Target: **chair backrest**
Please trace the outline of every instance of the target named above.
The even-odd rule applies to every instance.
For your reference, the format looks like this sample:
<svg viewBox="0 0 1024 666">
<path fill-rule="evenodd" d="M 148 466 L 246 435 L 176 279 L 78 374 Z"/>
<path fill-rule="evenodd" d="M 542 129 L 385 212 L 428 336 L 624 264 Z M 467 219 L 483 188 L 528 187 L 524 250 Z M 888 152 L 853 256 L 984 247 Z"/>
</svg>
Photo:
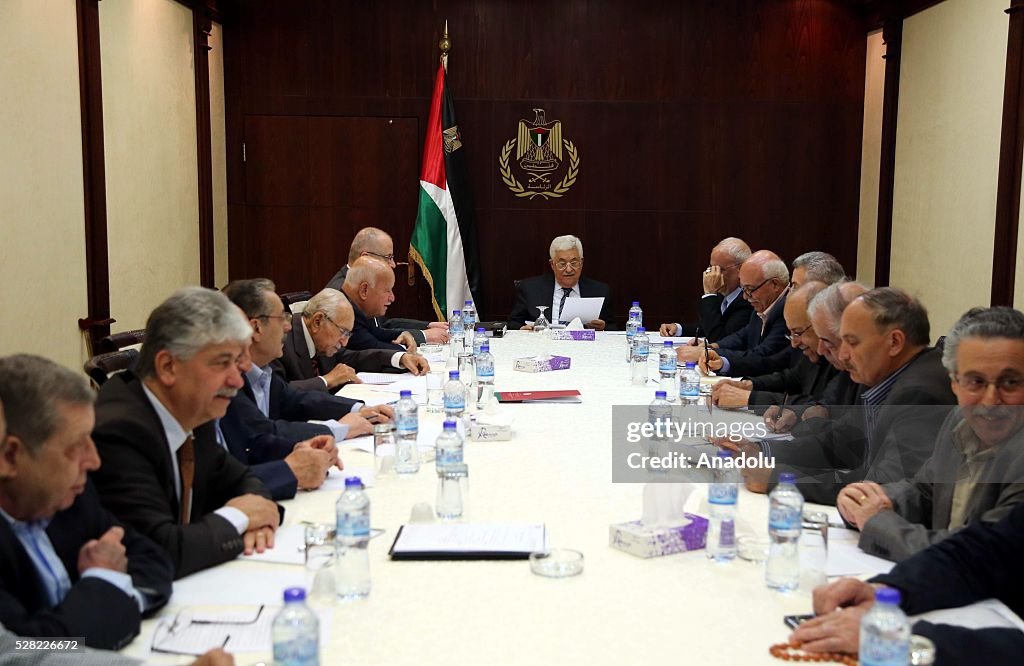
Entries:
<svg viewBox="0 0 1024 666">
<path fill-rule="evenodd" d="M 292 306 L 296 304 L 310 300 L 312 296 L 311 292 L 307 291 L 297 291 L 293 292 L 288 292 L 279 294 L 284 306 L 294 312 L 296 311 Z"/>
<path fill-rule="evenodd" d="M 113 374 L 133 367 L 140 355 L 138 350 L 132 349 L 127 349 L 99 354 L 88 360 L 84 365 L 84 370 L 96 386 L 100 386 Z"/>
<path fill-rule="evenodd" d="M 513 285 L 514 289 L 518 289 L 522 281 L 522 279 L 514 279 L 513 281 Z"/>
<path fill-rule="evenodd" d="M 142 344 L 145 337 L 145 329 L 136 329 L 117 333 L 105 337 L 100 340 L 97 346 L 97 353 L 107 353 L 117 351 L 124 348 Z"/>
</svg>

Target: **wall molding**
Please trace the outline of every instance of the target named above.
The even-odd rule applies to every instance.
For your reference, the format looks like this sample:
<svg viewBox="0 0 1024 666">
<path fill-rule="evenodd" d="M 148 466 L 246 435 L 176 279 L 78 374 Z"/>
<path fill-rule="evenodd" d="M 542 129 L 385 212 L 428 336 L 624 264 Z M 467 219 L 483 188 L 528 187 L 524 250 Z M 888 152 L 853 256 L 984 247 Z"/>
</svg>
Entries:
<svg viewBox="0 0 1024 666">
<path fill-rule="evenodd" d="M 879 286 L 889 285 L 890 275 L 895 169 L 895 161 L 903 21 L 901 17 L 887 18 L 882 27 L 883 43 L 885 47 L 885 76 L 884 83 L 880 157 L 874 285 Z"/>
</svg>

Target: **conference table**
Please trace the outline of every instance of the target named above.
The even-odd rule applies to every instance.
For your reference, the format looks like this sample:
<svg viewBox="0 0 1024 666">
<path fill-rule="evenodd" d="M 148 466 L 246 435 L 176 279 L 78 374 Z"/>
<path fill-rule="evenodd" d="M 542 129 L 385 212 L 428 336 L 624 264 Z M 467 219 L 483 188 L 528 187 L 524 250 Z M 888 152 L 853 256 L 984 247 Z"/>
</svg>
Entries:
<svg viewBox="0 0 1024 666">
<path fill-rule="evenodd" d="M 558 579 L 535 576 L 526 560 L 478 561 L 390 561 L 388 549 L 416 502 L 434 503 L 437 481 L 433 462 L 424 463 L 416 476 L 376 475 L 369 489 L 373 526 L 387 531 L 369 543 L 372 591 L 366 600 L 339 602 L 329 610 L 321 664 L 636 664 L 640 663 L 777 664 L 767 648 L 788 638 L 783 615 L 811 612 L 809 584 L 786 594 L 765 587 L 764 566 L 739 559 L 725 564 L 710 561 L 703 550 L 645 559 L 609 547 L 609 525 L 641 518 L 643 484 L 612 483 L 611 426 L 612 405 L 648 405 L 656 387 L 631 384 L 623 334 L 598 333 L 595 341 L 552 340 L 542 333 L 512 331 L 491 342 L 498 391 L 579 389 L 583 400 L 578 404 L 504 404 L 500 408 L 514 418 L 511 441 L 467 442 L 464 451 L 470 474 L 465 523 L 545 523 L 550 547 L 580 550 L 585 557 L 582 575 Z M 176 581 L 170 605 L 143 624 L 142 633 L 124 652 L 154 663 L 184 663 L 190 659 L 149 652 L 156 622 L 195 605 L 279 604 L 284 587 L 310 583 L 304 566 L 249 561 L 242 555 L 232 562 Z M 286 501 L 285 527 L 309 521 L 333 523 L 338 491 L 319 489 Z M 767 535 L 767 497 L 740 488 L 737 531 Z M 539 354 L 570 356 L 570 369 L 539 373 L 513 371 L 513 359 Z M 346 470 L 373 469 L 373 455 L 344 444 L 340 445 Z M 385 387 L 362 384 L 345 391 L 373 403 L 396 398 Z M 706 486 L 698 485 L 686 504 L 689 511 L 707 516 Z M 270 661 L 270 651 L 235 655 L 239 665 Z M 420 409 L 421 427 L 442 418 Z M 731 417 L 754 420 L 756 415 L 739 413 Z"/>
</svg>

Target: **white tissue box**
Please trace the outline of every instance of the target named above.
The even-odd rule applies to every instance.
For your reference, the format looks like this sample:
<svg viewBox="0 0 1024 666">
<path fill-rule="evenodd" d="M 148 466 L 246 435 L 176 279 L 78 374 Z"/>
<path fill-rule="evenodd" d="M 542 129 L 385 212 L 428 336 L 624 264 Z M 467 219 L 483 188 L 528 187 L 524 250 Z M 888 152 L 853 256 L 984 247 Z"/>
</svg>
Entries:
<svg viewBox="0 0 1024 666">
<path fill-rule="evenodd" d="M 690 521 L 686 524 L 674 527 L 647 529 L 640 520 L 610 525 L 609 538 L 610 546 L 642 558 L 649 558 L 705 548 L 708 528 L 708 519 L 694 514 L 686 513 L 685 517 Z"/>
</svg>

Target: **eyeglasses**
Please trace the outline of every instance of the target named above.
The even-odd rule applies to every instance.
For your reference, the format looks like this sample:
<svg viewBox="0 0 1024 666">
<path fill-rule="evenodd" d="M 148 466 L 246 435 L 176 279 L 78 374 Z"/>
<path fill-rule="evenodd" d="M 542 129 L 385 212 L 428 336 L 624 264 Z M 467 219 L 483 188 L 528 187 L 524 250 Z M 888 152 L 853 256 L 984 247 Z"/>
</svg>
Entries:
<svg viewBox="0 0 1024 666">
<path fill-rule="evenodd" d="M 571 267 L 574 269 L 578 269 L 581 265 L 583 260 L 577 258 L 569 261 L 561 260 L 555 262 L 555 266 L 560 270 L 564 271 L 567 267 Z"/>
<path fill-rule="evenodd" d="M 340 336 L 347 339 L 351 337 L 352 333 L 352 330 L 339 326 L 326 312 L 318 311 L 325 316 L 323 317 L 332 324 L 338 331 Z"/>
<path fill-rule="evenodd" d="M 1024 389 L 1024 378 L 1015 376 L 1001 377 L 994 382 L 977 375 L 958 376 L 954 374 L 954 379 L 960 388 L 972 395 L 979 396 L 985 393 L 990 385 L 995 387 L 1001 397 L 1017 397 Z"/>
<path fill-rule="evenodd" d="M 389 254 L 381 254 L 369 251 L 364 251 L 364 254 L 368 254 L 382 259 L 390 263 L 394 262 L 395 256 L 393 253 Z"/>
<path fill-rule="evenodd" d="M 710 272 L 714 268 L 719 268 L 723 272 L 731 268 L 737 267 L 742 265 L 742 261 L 738 263 L 731 264 L 722 266 L 709 265 L 706 270 L 706 272 Z"/>
<path fill-rule="evenodd" d="M 286 321 L 290 319 L 290 314 L 286 313 L 283 313 L 279 315 L 272 315 L 268 314 L 260 315 L 256 318 L 261 319 L 281 319 L 282 321 Z"/>
<path fill-rule="evenodd" d="M 748 286 L 742 286 L 741 289 L 744 296 L 749 298 L 753 294 L 769 282 L 776 278 L 768 278 L 761 283 L 757 286 L 752 288 Z"/>
<path fill-rule="evenodd" d="M 808 326 L 801 329 L 791 329 L 789 333 L 784 336 L 786 340 L 791 342 L 795 339 L 800 339 L 806 332 L 813 327 Z"/>
</svg>

